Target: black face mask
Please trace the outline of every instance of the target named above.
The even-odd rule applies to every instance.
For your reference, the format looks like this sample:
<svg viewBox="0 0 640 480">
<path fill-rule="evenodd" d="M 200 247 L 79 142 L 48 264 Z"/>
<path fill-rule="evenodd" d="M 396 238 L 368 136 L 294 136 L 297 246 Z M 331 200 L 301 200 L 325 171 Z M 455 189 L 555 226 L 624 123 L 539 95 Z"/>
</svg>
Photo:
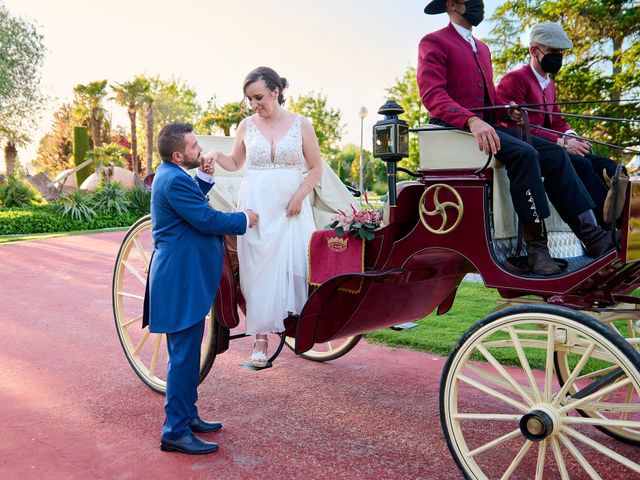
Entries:
<svg viewBox="0 0 640 480">
<path fill-rule="evenodd" d="M 563 53 L 549 53 L 543 55 L 542 59 L 540 62 L 541 68 L 544 72 L 552 74 L 556 74 L 560 69 L 562 65 L 563 59 Z"/>
<path fill-rule="evenodd" d="M 484 17 L 484 5 L 483 0 L 470 0 L 465 3 L 464 2 L 465 12 L 462 16 L 467 22 L 473 26 L 477 26 L 483 21 Z"/>
</svg>

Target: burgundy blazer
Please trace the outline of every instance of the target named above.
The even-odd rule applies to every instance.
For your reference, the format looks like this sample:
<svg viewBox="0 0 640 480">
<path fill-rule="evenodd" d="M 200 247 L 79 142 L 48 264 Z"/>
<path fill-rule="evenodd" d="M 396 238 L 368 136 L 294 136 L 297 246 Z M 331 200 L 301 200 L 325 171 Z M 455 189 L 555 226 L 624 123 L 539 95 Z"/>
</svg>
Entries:
<svg viewBox="0 0 640 480">
<path fill-rule="evenodd" d="M 455 29 L 451 22 L 446 28 L 425 35 L 419 45 L 417 81 L 422 101 L 431 116 L 461 129 L 466 127 L 467 120 L 474 115 L 483 116 L 479 113 L 474 113 L 467 109 L 484 106 L 484 92 L 483 77 L 486 82 L 489 97 L 493 105 L 504 103 L 496 98 L 490 52 L 486 44 L 474 38 L 478 52 L 474 54 L 472 47 Z"/>
<path fill-rule="evenodd" d="M 502 99 L 520 104 L 556 103 L 556 89 L 552 79 L 544 92 L 530 64 L 528 64 L 506 74 L 497 85 L 497 93 Z M 548 132 L 535 127 L 535 125 L 544 126 L 544 113 L 529 112 L 529 118 L 532 134 L 542 137 L 555 143 L 561 135 Z M 548 128 L 562 132 L 572 129 L 561 115 L 549 115 L 550 123 Z M 557 104 L 546 108 L 547 110 L 560 113 L 561 109 Z M 503 123 L 509 127 L 514 129 L 516 125 L 507 118 Z M 546 109 L 542 106 L 532 108 Z"/>
</svg>

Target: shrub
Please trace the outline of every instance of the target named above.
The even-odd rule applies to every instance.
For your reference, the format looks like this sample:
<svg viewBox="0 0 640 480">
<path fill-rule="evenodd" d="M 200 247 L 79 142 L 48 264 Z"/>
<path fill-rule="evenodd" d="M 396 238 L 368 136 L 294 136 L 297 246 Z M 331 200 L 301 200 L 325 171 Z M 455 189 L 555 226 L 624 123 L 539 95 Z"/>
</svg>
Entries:
<svg viewBox="0 0 640 480">
<path fill-rule="evenodd" d="M 30 186 L 17 177 L 9 177 L 5 183 L 0 184 L 0 205 L 1 205 L 7 208 L 14 207 L 25 207 L 39 203 L 41 199 L 39 193 Z"/>
<path fill-rule="evenodd" d="M 78 190 L 62 196 L 53 205 L 53 212 L 64 218 L 69 218 L 73 220 L 84 221 L 88 221 L 92 219 L 96 213 L 92 207 L 91 203 L 91 199 L 89 195 L 82 191 Z"/>
<path fill-rule="evenodd" d="M 119 182 L 101 181 L 98 186 L 97 190 L 91 195 L 91 204 L 97 212 L 122 214 L 127 212 L 129 206 L 129 202 L 126 191 L 122 187 Z"/>
<path fill-rule="evenodd" d="M 6 209 L 0 209 L 0 235 L 47 233 L 120 227 L 131 226 L 140 216 L 133 213 L 116 214 L 94 213 L 90 219 L 75 219 L 71 217 L 64 217 L 59 213 L 57 205 L 43 205 L 20 209 L 16 208 Z"/>
<path fill-rule="evenodd" d="M 135 212 L 141 215 L 145 215 L 150 213 L 151 194 L 148 190 L 139 187 L 135 187 L 127 192 L 127 199 L 129 203 L 129 208 Z"/>
</svg>

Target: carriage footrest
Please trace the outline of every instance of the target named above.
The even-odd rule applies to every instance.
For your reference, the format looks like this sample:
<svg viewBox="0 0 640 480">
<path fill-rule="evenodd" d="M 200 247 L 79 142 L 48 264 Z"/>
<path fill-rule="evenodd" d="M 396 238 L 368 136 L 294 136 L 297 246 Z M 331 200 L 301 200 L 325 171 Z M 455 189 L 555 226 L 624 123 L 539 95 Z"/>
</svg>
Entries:
<svg viewBox="0 0 640 480">
<path fill-rule="evenodd" d="M 393 330 L 398 331 L 406 330 L 414 328 L 418 326 L 418 324 L 414 322 L 407 322 L 399 324 L 389 327 L 389 328 Z"/>
</svg>

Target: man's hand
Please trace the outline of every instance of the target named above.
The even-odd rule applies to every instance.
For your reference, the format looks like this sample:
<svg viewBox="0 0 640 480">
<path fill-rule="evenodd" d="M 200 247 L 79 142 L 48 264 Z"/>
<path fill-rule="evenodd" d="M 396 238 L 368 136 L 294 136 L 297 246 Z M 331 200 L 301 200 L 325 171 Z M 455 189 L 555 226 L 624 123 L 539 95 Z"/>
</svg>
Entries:
<svg viewBox="0 0 640 480">
<path fill-rule="evenodd" d="M 250 209 L 245 209 L 244 211 L 247 215 L 249 220 L 249 224 L 248 226 L 249 228 L 253 228 L 257 223 L 259 219 L 259 214 L 255 212 Z"/>
<path fill-rule="evenodd" d="M 581 156 L 585 155 L 590 152 L 591 147 L 591 143 L 587 141 L 576 138 L 572 136 L 567 136 L 563 139 L 560 139 L 560 141 L 566 150 L 571 153 Z"/>
<path fill-rule="evenodd" d="M 524 122 L 523 115 L 521 111 L 514 108 L 511 108 L 507 110 L 507 115 L 511 120 L 517 124 L 523 124 Z M 512 101 L 508 104 L 514 107 L 518 105 L 514 102 Z"/>
<path fill-rule="evenodd" d="M 470 130 L 477 142 L 480 151 L 488 155 L 490 153 L 496 154 L 500 149 L 500 140 L 494 128 L 490 125 L 479 118 L 479 117 L 473 117 L 469 118 L 468 123 Z"/>
</svg>

